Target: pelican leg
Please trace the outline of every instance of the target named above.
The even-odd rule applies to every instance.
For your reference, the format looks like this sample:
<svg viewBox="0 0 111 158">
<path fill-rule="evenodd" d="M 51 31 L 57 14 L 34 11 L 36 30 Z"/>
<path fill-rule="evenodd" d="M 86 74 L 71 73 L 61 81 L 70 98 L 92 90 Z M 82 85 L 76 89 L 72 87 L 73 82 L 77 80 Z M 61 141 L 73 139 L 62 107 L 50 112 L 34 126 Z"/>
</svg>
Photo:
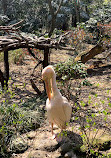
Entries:
<svg viewBox="0 0 111 158">
<path fill-rule="evenodd" d="M 53 123 L 51 123 L 51 127 L 52 139 L 55 139 L 56 137 L 56 136 L 53 131 Z"/>
<path fill-rule="evenodd" d="M 53 123 L 51 123 L 51 130 L 52 136 L 54 134 L 53 129 Z"/>
</svg>

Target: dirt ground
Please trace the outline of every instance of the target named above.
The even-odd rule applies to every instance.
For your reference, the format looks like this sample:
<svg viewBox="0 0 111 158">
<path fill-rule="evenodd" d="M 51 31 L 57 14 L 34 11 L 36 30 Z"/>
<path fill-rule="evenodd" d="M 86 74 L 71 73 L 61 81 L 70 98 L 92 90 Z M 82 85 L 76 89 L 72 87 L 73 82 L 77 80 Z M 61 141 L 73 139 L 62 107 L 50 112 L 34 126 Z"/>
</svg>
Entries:
<svg viewBox="0 0 111 158">
<path fill-rule="evenodd" d="M 71 85 L 70 92 L 72 95 L 66 94 L 69 93 L 66 89 L 66 93 L 64 93 L 69 100 L 69 101 L 75 111 L 75 107 L 74 100 L 75 102 L 75 97 L 74 95 L 78 92 L 80 93 L 78 101 L 80 104 L 82 100 L 85 104 L 84 108 L 83 106 L 83 111 L 88 111 L 93 110 L 93 113 L 97 113 L 98 111 L 102 112 L 104 110 L 108 111 L 109 115 L 107 117 L 107 121 L 105 122 L 103 118 L 103 114 L 100 114 L 97 118 L 97 126 L 100 126 L 101 131 L 104 127 L 106 128 L 109 135 L 110 137 L 111 135 L 111 107 L 108 105 L 111 100 L 111 60 L 109 57 L 108 60 L 104 59 L 103 61 L 102 59 L 103 65 L 88 69 L 88 75 L 87 80 L 93 85 L 91 86 L 85 86 L 78 90 L 77 84 L 79 81 L 79 83 L 83 81 L 83 79 L 75 79 L 70 81 Z M 45 158 L 70 157 L 77 158 L 77 154 L 76 154 L 69 148 L 75 147 L 73 143 L 76 141 L 81 142 L 80 133 L 78 129 L 78 121 L 73 122 L 74 119 L 76 114 L 72 114 L 72 117 L 70 125 L 68 129 L 68 131 L 73 132 L 72 136 L 67 138 L 67 142 L 71 142 L 66 146 L 68 147 L 63 147 L 64 143 L 60 144 L 59 145 L 58 140 L 52 140 L 51 137 L 51 131 L 50 126 L 47 120 L 45 121 L 44 125 L 35 131 L 32 131 L 28 133 L 23 135 L 24 139 L 27 141 L 28 145 L 28 149 L 22 153 L 17 153 L 13 154 L 13 158 Z M 38 97 L 36 93 L 33 89 L 30 83 L 30 76 L 32 72 L 35 65 L 34 61 L 31 60 L 29 56 L 26 56 L 23 65 L 10 64 L 10 75 L 11 79 L 9 85 L 14 89 L 15 95 L 13 99 L 13 102 L 15 102 L 19 104 L 21 99 L 24 103 L 28 98 Z M 55 51 L 50 54 L 50 61 L 52 65 L 61 61 L 63 62 L 67 60 L 69 57 L 73 57 L 73 52 L 61 51 Z M 34 79 L 36 84 L 40 84 L 36 86 L 41 89 L 39 90 L 43 90 L 43 84 L 41 80 L 41 70 L 36 77 L 37 74 L 35 73 Z M 96 56 L 96 58 L 91 60 L 86 63 L 90 68 L 94 61 L 98 60 L 103 57 L 104 57 L 104 52 L 103 54 Z M 60 132 L 59 128 L 55 128 L 55 133 L 56 133 Z M 3 70 L 3 63 L 0 63 L 0 65 Z M 81 113 L 81 117 L 84 117 L 84 115 L 82 111 Z M 89 100 L 91 100 L 91 104 L 90 105 Z M 70 145 L 71 143 L 73 144 L 71 147 Z M 39 79 L 39 82 L 36 81 Z M 67 87 L 67 85 L 64 86 Z"/>
</svg>

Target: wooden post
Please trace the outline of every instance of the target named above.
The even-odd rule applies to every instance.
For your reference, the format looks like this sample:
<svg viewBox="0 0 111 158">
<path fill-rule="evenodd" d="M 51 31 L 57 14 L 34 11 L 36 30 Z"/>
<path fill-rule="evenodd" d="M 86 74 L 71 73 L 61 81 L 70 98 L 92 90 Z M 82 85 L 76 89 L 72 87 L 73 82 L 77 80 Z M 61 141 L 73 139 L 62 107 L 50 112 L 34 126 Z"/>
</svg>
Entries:
<svg viewBox="0 0 111 158">
<path fill-rule="evenodd" d="M 8 86 L 9 74 L 9 68 L 8 55 L 8 50 L 5 50 L 4 53 L 4 74 L 6 82 L 5 84 L 8 90 Z"/>
<path fill-rule="evenodd" d="M 44 50 L 44 54 L 43 67 L 44 68 L 49 65 L 49 48 L 45 48 Z M 44 88 L 46 94 L 45 84 L 44 82 Z"/>
<path fill-rule="evenodd" d="M 44 68 L 49 65 L 49 48 L 45 48 L 44 50 L 44 54 L 43 67 Z"/>
<path fill-rule="evenodd" d="M 0 69 L 0 80 L 2 88 L 3 90 L 4 86 L 4 83 L 5 79 L 2 71 Z"/>
</svg>

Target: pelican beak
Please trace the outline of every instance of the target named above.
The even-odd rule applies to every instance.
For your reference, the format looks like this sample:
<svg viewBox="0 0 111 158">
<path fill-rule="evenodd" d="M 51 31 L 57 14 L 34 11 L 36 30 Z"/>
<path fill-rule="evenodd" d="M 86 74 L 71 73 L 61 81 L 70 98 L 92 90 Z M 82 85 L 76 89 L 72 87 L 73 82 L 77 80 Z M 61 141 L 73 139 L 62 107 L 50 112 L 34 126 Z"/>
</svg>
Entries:
<svg viewBox="0 0 111 158">
<path fill-rule="evenodd" d="M 51 99 L 51 88 L 50 79 L 46 80 L 45 79 L 45 84 L 47 95 L 50 101 Z"/>
</svg>

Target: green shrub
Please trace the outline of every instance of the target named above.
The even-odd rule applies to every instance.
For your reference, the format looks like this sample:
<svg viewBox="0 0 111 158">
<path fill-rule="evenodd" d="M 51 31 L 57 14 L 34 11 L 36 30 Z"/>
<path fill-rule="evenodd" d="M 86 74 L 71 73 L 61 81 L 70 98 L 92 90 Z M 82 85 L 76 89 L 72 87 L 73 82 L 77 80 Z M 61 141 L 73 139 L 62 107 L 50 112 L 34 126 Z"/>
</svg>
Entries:
<svg viewBox="0 0 111 158">
<path fill-rule="evenodd" d="M 68 80 L 74 78 L 85 78 L 87 75 L 86 67 L 85 64 L 84 64 L 80 62 L 74 62 L 74 60 L 72 59 L 70 59 L 64 63 L 59 63 L 55 66 L 55 70 L 57 75 L 57 79 L 60 78 L 58 79 L 64 80 Z"/>
<path fill-rule="evenodd" d="M 13 98 L 16 94 L 15 95 L 13 90 L 12 92 L 9 88 L 9 90 L 5 90 L 0 92 L 0 97 L 1 101 L 0 104 L 0 157 L 7 157 L 14 152 L 11 147 L 13 146 L 13 140 L 15 140 L 18 136 L 19 134 L 21 137 L 21 139 L 23 139 L 21 135 L 23 133 L 25 133 L 35 129 L 39 128 L 44 119 L 43 118 L 43 112 L 41 108 L 42 107 L 37 106 L 38 102 L 36 98 L 35 100 L 34 98 L 29 102 L 29 100 L 23 103 L 22 102 L 18 105 L 15 103 L 9 103 L 13 101 Z M 34 108 L 31 109 L 29 103 L 34 107 Z M 43 102 L 40 102 L 40 106 L 42 103 Z M 22 106 L 26 105 L 25 106 L 25 107 Z"/>
<path fill-rule="evenodd" d="M 20 126 L 21 125 L 23 116 L 21 112 L 20 114 L 20 111 L 17 111 L 17 105 L 15 104 L 11 105 L 7 105 L 4 103 L 0 105 L 0 156 L 1 154 L 3 158 L 3 156 L 5 157 L 8 152 L 9 148 L 9 144 L 13 135 L 16 135 L 19 130 Z"/>
</svg>

